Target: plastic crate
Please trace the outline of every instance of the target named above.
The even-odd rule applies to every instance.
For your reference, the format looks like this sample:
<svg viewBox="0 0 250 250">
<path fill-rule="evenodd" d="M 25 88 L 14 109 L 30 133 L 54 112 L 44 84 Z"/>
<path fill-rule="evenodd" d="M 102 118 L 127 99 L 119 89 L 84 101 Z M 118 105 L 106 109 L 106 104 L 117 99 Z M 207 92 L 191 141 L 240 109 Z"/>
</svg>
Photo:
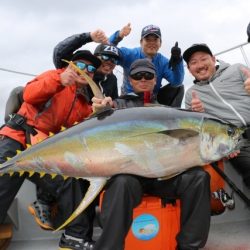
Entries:
<svg viewBox="0 0 250 250">
<path fill-rule="evenodd" d="M 176 248 L 176 236 L 180 229 L 180 204 L 178 200 L 175 205 L 169 204 L 162 206 L 161 198 L 150 196 L 145 196 L 141 203 L 138 207 L 134 209 L 133 214 L 133 222 L 126 238 L 125 246 L 125 250 L 133 250 L 137 249 L 142 250 L 172 250 Z"/>
</svg>

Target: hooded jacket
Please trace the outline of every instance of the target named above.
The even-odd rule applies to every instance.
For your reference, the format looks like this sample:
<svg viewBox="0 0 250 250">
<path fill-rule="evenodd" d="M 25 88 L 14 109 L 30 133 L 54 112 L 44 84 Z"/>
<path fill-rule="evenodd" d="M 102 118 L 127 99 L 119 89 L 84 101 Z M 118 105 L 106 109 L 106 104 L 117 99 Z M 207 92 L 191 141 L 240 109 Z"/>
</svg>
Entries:
<svg viewBox="0 0 250 250">
<path fill-rule="evenodd" d="M 207 81 L 199 81 L 195 80 L 194 85 L 187 90 L 185 97 L 185 104 L 186 108 L 191 109 L 192 91 L 193 90 L 197 91 L 199 97 L 204 104 L 205 112 L 218 117 L 228 122 L 240 127 L 245 126 L 250 124 L 250 108 L 249 110 L 250 97 L 244 88 L 244 82 L 246 79 L 246 77 L 240 69 L 246 66 L 239 64 L 235 64 L 231 65 L 222 61 L 218 61 L 219 63 L 218 67 L 214 75 Z"/>
<path fill-rule="evenodd" d="M 57 133 L 60 131 L 62 126 L 67 128 L 72 126 L 76 122 L 80 122 L 92 113 L 92 107 L 88 104 L 88 100 L 84 90 L 78 88 L 74 85 L 70 86 L 63 86 L 60 81 L 60 75 L 65 69 L 59 69 L 57 70 L 50 70 L 38 76 L 33 80 L 28 83 L 24 89 L 23 96 L 24 101 L 21 106 L 21 107 L 17 113 L 23 116 L 27 119 L 27 124 L 48 135 L 50 132 Z M 25 132 L 21 130 L 15 130 L 5 125 L 0 131 L 0 134 L 7 136 L 21 143 L 26 147 L 25 142 Z"/>
<path fill-rule="evenodd" d="M 146 97 L 146 93 L 139 93 L 137 94 L 133 93 L 129 93 L 129 94 L 121 96 L 113 101 L 113 104 L 114 108 L 122 109 L 123 108 L 141 107 L 145 105 L 146 103 L 157 104 L 157 102 L 155 99 L 154 95 L 150 95 L 149 97 Z"/>
</svg>

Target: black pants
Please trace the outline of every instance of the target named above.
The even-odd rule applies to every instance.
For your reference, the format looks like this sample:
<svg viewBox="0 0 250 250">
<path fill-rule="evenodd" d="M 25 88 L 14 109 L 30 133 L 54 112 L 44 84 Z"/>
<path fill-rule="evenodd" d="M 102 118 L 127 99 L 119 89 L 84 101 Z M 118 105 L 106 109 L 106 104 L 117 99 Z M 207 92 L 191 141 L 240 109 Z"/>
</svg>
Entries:
<svg viewBox="0 0 250 250">
<path fill-rule="evenodd" d="M 75 209 L 83 198 L 84 195 L 89 185 L 87 181 L 83 180 L 78 181 L 77 179 L 70 178 L 65 181 L 62 177 L 59 176 L 52 180 L 49 175 L 45 175 L 42 179 L 39 174 L 35 174 L 31 177 L 28 177 L 28 174 L 24 174 L 21 178 L 18 173 L 13 175 L 14 176 L 4 175 L 0 177 L 0 223 L 3 223 L 5 219 L 10 206 L 21 186 L 26 178 L 33 182 L 42 190 L 41 195 L 42 197 L 46 193 L 48 193 L 55 198 L 58 203 L 59 212 L 58 225 L 66 220 Z M 91 240 L 93 229 L 93 222 L 95 213 L 94 204 L 83 213 L 66 227 L 66 233 L 72 236 Z M 1 137 L 0 142 L 0 163 L 6 162 L 7 157 L 12 157 L 16 154 L 16 150 L 23 150 L 22 145 L 18 142 L 7 137 Z"/>
<path fill-rule="evenodd" d="M 57 200 L 59 211 L 58 210 L 57 225 L 59 226 L 67 219 L 78 206 L 84 197 L 89 185 L 89 182 L 85 180 L 71 178 L 66 180 L 61 191 L 59 196 Z M 95 208 L 98 204 L 99 198 L 97 197 L 84 211 L 65 228 L 65 232 L 66 234 L 74 237 L 81 238 L 87 241 L 91 241 L 93 233 L 93 224 L 95 216 Z"/>
<path fill-rule="evenodd" d="M 246 186 L 250 189 L 250 139 L 246 139 L 248 140 L 242 140 L 241 143 L 242 143 L 240 149 L 240 154 L 236 157 L 229 160 L 230 162 L 239 174 L 241 174 L 241 175 Z"/>
<path fill-rule="evenodd" d="M 211 211 L 210 204 L 210 175 L 201 168 L 197 167 L 189 170 L 175 177 L 168 180 L 159 181 L 156 179 L 151 179 L 130 175 L 119 175 L 112 177 L 107 185 L 102 204 L 101 217 L 103 227 L 103 231 L 95 246 L 94 250 L 123 250 L 126 236 L 132 223 L 132 219 L 133 209 L 140 203 L 144 193 L 165 198 L 171 198 L 180 199 L 181 203 L 181 212 L 180 231 L 176 237 L 179 248 L 195 249 L 203 247 L 207 240 L 210 224 L 210 215 Z"/>
</svg>

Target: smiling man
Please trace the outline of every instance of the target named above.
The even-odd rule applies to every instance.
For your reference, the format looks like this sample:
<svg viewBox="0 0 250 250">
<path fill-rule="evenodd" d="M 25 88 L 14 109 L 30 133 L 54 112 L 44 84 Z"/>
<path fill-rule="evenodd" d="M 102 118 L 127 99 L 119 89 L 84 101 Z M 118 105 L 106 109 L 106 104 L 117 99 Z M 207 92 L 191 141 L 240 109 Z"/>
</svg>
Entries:
<svg viewBox="0 0 250 250">
<path fill-rule="evenodd" d="M 140 47 L 133 48 L 129 48 L 123 47 L 119 48 L 120 58 L 117 63 L 123 67 L 123 77 L 122 94 L 133 92 L 133 89 L 129 81 L 129 70 L 132 63 L 137 59 L 142 59 L 147 58 L 151 60 L 154 65 L 156 69 L 156 76 L 157 74 L 156 84 L 154 88 L 154 94 L 157 95 L 162 85 L 162 79 L 166 79 L 172 86 L 181 86 L 184 78 L 184 74 L 183 61 L 181 55 L 181 51 L 179 47 L 177 42 L 171 51 L 171 56 L 170 60 L 158 52 L 161 46 L 162 42 L 161 30 L 158 26 L 154 25 L 148 25 L 142 29 L 140 43 Z M 120 30 L 114 33 L 109 39 L 111 43 L 117 45 L 123 38 L 129 34 L 131 29 L 129 24 Z"/>
<path fill-rule="evenodd" d="M 125 238 L 131 225 L 132 221 L 133 210 L 141 201 L 143 194 L 180 199 L 182 206 L 181 212 L 180 231 L 176 237 L 178 246 L 175 250 L 197 250 L 205 245 L 208 236 L 210 221 L 210 176 L 201 168 L 197 167 L 187 171 L 170 179 L 161 181 L 156 178 L 146 178 L 134 175 L 124 174 L 116 175 L 111 178 L 105 188 L 100 218 L 103 226 L 102 234 L 95 244 L 94 250 L 125 250 Z M 133 88 L 133 92 L 113 100 L 109 97 L 105 97 L 104 99 L 92 98 L 94 109 L 100 109 L 105 107 L 108 102 L 110 106 L 117 108 L 128 108 L 144 106 L 147 103 L 156 103 L 151 94 L 156 83 L 156 72 L 154 64 L 149 59 L 138 59 L 133 62 L 129 71 L 129 79 Z"/>
<path fill-rule="evenodd" d="M 24 151 L 34 136 L 38 136 L 39 140 L 43 137 L 48 137 L 50 133 L 60 133 L 62 126 L 68 128 L 73 126 L 77 122 L 81 122 L 92 113 L 92 109 L 89 103 L 89 99 L 86 91 L 87 81 L 83 76 L 79 75 L 70 64 L 65 68 L 46 71 L 27 83 L 23 91 L 23 101 L 17 112 L 10 115 L 10 119 L 1 127 L 0 134 L 0 162 L 3 163 L 9 158 L 13 157 L 19 151 Z M 83 185 L 77 180 L 70 178 L 66 180 L 60 177 L 52 180 L 51 176 L 46 175 L 41 178 L 38 173 L 31 176 L 27 172 L 22 175 L 17 174 L 11 175 L 4 175 L 0 177 L 0 224 L 4 223 L 7 212 L 18 191 L 26 178 L 35 183 L 43 192 L 51 194 L 57 202 L 59 210 L 58 216 L 62 216 L 62 220 L 66 219 L 80 201 L 85 190 Z M 64 249 L 91 249 L 90 242 L 85 240 L 83 226 L 85 222 L 85 217 L 81 217 L 69 225 L 62 236 L 60 244 Z M 82 70 L 92 79 L 96 70 L 102 62 L 88 50 L 77 50 L 70 58 L 78 68 Z M 41 227 L 47 229 L 53 229 L 53 225 L 50 220 L 50 205 L 47 200 L 40 196 L 37 201 L 30 206 L 32 213 Z M 80 246 L 82 248 L 73 248 L 74 245 Z M 73 242 L 72 238 L 76 239 Z"/>
<path fill-rule="evenodd" d="M 209 47 L 205 44 L 193 44 L 183 53 L 183 57 L 187 64 L 188 69 L 195 79 L 194 81 L 194 85 L 187 90 L 185 97 L 185 104 L 187 108 L 197 112 L 205 112 L 211 114 L 239 127 L 249 126 L 250 122 L 250 111 L 249 107 L 250 99 L 250 70 L 243 65 L 238 63 L 231 65 L 215 58 Z M 245 185 L 250 189 L 250 131 L 248 130 L 244 133 L 244 137 L 241 141 L 240 155 L 239 153 L 237 157 L 230 159 L 230 161 L 237 171 L 242 175 Z"/>
</svg>

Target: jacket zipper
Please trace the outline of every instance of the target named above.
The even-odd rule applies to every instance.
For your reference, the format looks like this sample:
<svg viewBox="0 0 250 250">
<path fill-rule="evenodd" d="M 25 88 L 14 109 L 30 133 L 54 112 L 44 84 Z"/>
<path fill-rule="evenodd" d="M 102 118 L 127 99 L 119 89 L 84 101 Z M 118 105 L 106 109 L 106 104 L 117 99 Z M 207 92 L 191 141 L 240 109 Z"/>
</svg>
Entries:
<svg viewBox="0 0 250 250">
<path fill-rule="evenodd" d="M 247 124 L 245 120 L 244 119 L 234 107 L 224 99 L 223 98 L 218 92 L 215 88 L 211 82 L 210 82 L 209 86 L 210 84 L 211 87 L 213 91 L 222 102 L 230 108 L 233 112 L 241 121 L 244 125 L 245 126 L 247 126 Z"/>
</svg>

